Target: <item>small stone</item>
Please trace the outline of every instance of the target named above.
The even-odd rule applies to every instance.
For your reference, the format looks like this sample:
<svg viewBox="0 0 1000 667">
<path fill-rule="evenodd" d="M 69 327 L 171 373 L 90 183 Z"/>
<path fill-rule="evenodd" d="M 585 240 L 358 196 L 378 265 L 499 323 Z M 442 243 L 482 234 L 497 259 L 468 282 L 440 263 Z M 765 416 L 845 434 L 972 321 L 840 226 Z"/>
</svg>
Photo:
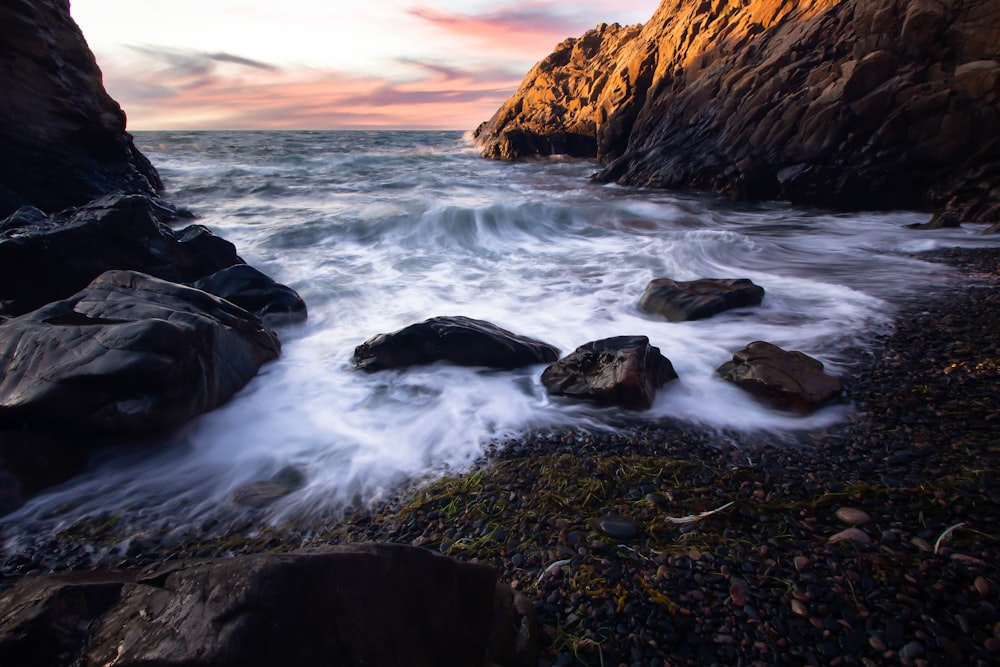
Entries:
<svg viewBox="0 0 1000 667">
<path fill-rule="evenodd" d="M 924 646 L 918 642 L 913 641 L 908 643 L 900 649 L 899 654 L 900 657 L 907 660 L 913 660 L 920 657 L 924 654 L 925 650 Z"/>
<path fill-rule="evenodd" d="M 869 644 L 873 650 L 882 653 L 888 650 L 888 647 L 884 641 L 879 637 L 875 635 L 869 636 Z"/>
<path fill-rule="evenodd" d="M 840 507 L 835 514 L 837 519 L 843 523 L 852 526 L 859 526 L 869 522 L 871 519 L 870 515 L 860 509 L 849 507 Z"/>
<path fill-rule="evenodd" d="M 914 537 L 910 539 L 910 543 L 917 547 L 921 550 L 927 552 L 931 552 L 932 548 L 929 543 L 925 539 L 918 537 Z"/>
<path fill-rule="evenodd" d="M 977 576 L 974 582 L 974 588 L 981 596 L 985 597 L 989 595 L 990 589 L 990 583 L 986 578 L 981 576 Z"/>
<path fill-rule="evenodd" d="M 791 602 L 791 608 L 793 613 L 801 617 L 808 617 L 809 614 L 807 606 L 801 601 L 794 599 Z"/>
<path fill-rule="evenodd" d="M 801 572 L 805 569 L 810 565 L 810 559 L 804 556 L 796 556 L 793 560 L 793 564 L 797 572 Z"/>
<path fill-rule="evenodd" d="M 657 493 L 647 493 L 644 498 L 646 501 L 651 503 L 659 507 L 666 507 L 669 503 L 666 497 L 661 494 Z"/>
<path fill-rule="evenodd" d="M 831 543 L 844 542 L 852 542 L 858 544 L 867 545 L 871 543 L 871 538 L 863 531 L 857 528 L 852 527 L 839 532 L 830 537 L 828 541 Z"/>
<path fill-rule="evenodd" d="M 600 531 L 609 537 L 621 540 L 628 540 L 635 539 L 639 534 L 639 529 L 635 522 L 627 518 L 616 515 L 609 515 L 598 519 L 597 526 Z"/>
<path fill-rule="evenodd" d="M 693 561 L 698 561 L 701 559 L 702 555 L 700 551 L 696 549 L 691 549 L 688 553 L 688 557 Z"/>
<path fill-rule="evenodd" d="M 989 638 L 985 641 L 984 646 L 986 650 L 992 653 L 1000 653 L 1000 639 L 994 638 Z"/>
</svg>

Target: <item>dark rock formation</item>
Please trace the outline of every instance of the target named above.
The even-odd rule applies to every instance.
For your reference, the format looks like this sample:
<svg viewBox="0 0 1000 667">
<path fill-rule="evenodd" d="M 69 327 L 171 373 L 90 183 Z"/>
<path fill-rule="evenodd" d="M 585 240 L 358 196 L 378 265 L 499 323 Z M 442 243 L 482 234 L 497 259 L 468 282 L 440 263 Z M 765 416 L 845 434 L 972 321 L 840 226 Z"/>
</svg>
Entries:
<svg viewBox="0 0 1000 667">
<path fill-rule="evenodd" d="M 197 224 L 175 232 L 160 221 L 170 213 L 148 197 L 139 195 L 110 195 L 80 207 L 47 216 L 35 208 L 22 208 L 0 223 L 0 313 L 19 315 L 58 299 L 66 298 L 84 287 L 103 272 L 116 269 L 140 271 L 172 282 L 192 282 L 235 264 L 243 264 L 232 244 Z"/>
<path fill-rule="evenodd" d="M 255 317 L 239 307 L 201 291 L 129 271 L 108 271 L 76 294 L 0 325 L 0 430 L 28 426 L 35 430 L 60 430 L 109 433 L 142 432 L 172 427 L 191 417 L 222 404 L 254 376 L 262 363 L 277 358 L 280 348 L 277 338 Z"/>
<path fill-rule="evenodd" d="M 535 665 L 529 642 L 535 636 L 525 604 L 498 583 L 491 567 L 457 562 L 424 549 L 395 545 L 360 545 L 331 548 L 322 552 L 254 556 L 173 563 L 148 573 L 77 573 L 30 578 L 0 594 L 0 664 L 61 666 L 74 664 L 130 666 L 269 666 L 302 665 L 442 667 L 517 666 Z"/>
<path fill-rule="evenodd" d="M 155 169 L 135 147 L 131 137 L 125 131 L 125 114 L 104 89 L 101 73 L 77 25 L 71 20 L 68 0 L 5 0 L 0 7 L 0 138 L 0 218 L 27 204 L 49 212 L 84 203 L 96 197 L 113 192 L 153 194 L 163 186 Z"/>
<path fill-rule="evenodd" d="M 652 404 L 657 388 L 678 377 L 670 361 L 661 354 L 659 349 L 649 344 L 649 339 L 644 336 L 620 336 L 591 342 L 579 347 L 572 353 L 547 367 L 540 378 L 550 394 L 565 396 L 634 409 L 648 409 Z"/>
<path fill-rule="evenodd" d="M 725 379 L 776 406 L 805 413 L 811 412 L 839 396 L 843 388 L 839 379 L 824 372 L 822 362 L 797 351 L 788 352 L 768 342 L 756 341 L 733 355 L 733 360 L 719 367 L 718 372 Z"/>
<path fill-rule="evenodd" d="M 287 286 L 278 283 L 258 270 L 246 264 L 238 264 L 221 270 L 211 275 L 194 282 L 192 286 L 225 299 L 257 315 L 269 323 L 304 321 L 308 315 L 306 305 L 298 293 Z"/>
<path fill-rule="evenodd" d="M 436 317 L 406 327 L 396 332 L 377 335 L 355 348 L 353 363 L 355 368 L 371 372 L 387 369 L 429 364 L 442 361 L 464 366 L 482 366 L 494 368 L 509 369 L 554 361 L 558 358 L 558 350 L 551 345 L 526 337 L 517 335 L 484 321 L 461 317 Z"/>
<path fill-rule="evenodd" d="M 599 178 L 639 186 L 697 188 L 749 199 L 780 199 L 845 209 L 899 207 L 935 210 L 939 216 L 996 224 L 1000 214 L 1000 5 L 990 0 L 755 0 L 739 3 L 663 0 L 653 17 L 638 32 L 601 28 L 583 37 L 596 48 L 579 51 L 587 63 L 566 56 L 576 47 L 571 41 L 531 71 L 523 87 L 476 133 L 484 155 L 509 159 L 540 152 L 534 148 L 568 132 L 579 132 L 596 145 L 595 155 L 608 164 Z M 589 68 L 601 74 L 578 75 Z M 528 135 L 528 142 L 511 138 Z"/>
<path fill-rule="evenodd" d="M 760 305 L 764 295 L 764 290 L 747 279 L 706 279 L 684 282 L 663 278 L 650 281 L 637 306 L 641 311 L 662 316 L 673 322 L 703 319 L 734 308 Z"/>
</svg>

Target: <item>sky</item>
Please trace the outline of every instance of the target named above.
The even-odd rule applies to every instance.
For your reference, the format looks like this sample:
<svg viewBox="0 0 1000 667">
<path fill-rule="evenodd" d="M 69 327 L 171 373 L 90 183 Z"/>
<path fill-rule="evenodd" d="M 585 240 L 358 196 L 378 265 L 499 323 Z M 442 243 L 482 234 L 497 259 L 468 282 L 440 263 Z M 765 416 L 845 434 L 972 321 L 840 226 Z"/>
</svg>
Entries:
<svg viewBox="0 0 1000 667">
<path fill-rule="evenodd" d="M 127 113 L 129 130 L 183 129 L 473 129 L 488 117 L 513 93 L 531 66 L 567 37 L 576 37 L 600 23 L 642 23 L 654 13 L 658 0 L 321 0 L 147 0 L 138 3 L 119 0 L 71 0 L 71 14 L 80 26 L 104 74 L 105 87 Z"/>
</svg>

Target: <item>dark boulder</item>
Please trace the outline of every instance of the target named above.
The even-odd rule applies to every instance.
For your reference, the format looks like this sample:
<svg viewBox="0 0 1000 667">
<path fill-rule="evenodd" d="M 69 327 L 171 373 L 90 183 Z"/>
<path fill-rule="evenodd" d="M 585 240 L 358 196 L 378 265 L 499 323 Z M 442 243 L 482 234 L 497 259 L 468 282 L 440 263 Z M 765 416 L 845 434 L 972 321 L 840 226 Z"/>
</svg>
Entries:
<svg viewBox="0 0 1000 667">
<path fill-rule="evenodd" d="M 462 317 L 436 317 L 406 327 L 396 332 L 374 336 L 355 349 L 353 363 L 355 368 L 371 372 L 387 369 L 429 364 L 442 361 L 464 366 L 480 366 L 505 369 L 510 369 L 554 361 L 558 358 L 558 350 L 551 345 L 526 337 L 514 334 L 488 322 Z"/>
<path fill-rule="evenodd" d="M 758 341 L 733 354 L 733 360 L 719 367 L 718 372 L 722 377 L 760 398 L 778 407 L 805 413 L 811 412 L 839 396 L 843 388 L 839 379 L 824 372 L 824 367 L 821 362 L 798 351 L 786 351 L 770 343 Z"/>
<path fill-rule="evenodd" d="M 550 394 L 594 401 L 603 404 L 620 406 L 632 409 L 648 409 L 652 405 L 657 388 L 678 377 L 670 361 L 661 354 L 659 349 L 649 344 L 649 339 L 644 336 L 619 336 L 587 343 L 545 369 L 541 377 L 542 382 Z"/>
<path fill-rule="evenodd" d="M 650 282 L 639 302 L 639 309 L 644 312 L 663 316 L 674 322 L 703 319 L 733 308 L 760 305 L 764 295 L 764 289 L 747 279 L 705 279 L 683 282 L 662 278 Z"/>
<path fill-rule="evenodd" d="M 6 0 L 0 6 L 0 146 L 0 218 L 27 204 L 49 212 L 80 204 L 113 191 L 152 194 L 162 186 L 158 173 L 137 149 L 126 129 L 125 113 L 103 88 L 102 74 L 78 26 L 72 21 L 68 0 Z"/>
<path fill-rule="evenodd" d="M 46 433 L 21 430 L 4 430 L 0 427 L 0 517 L 21 507 L 29 498 L 50 487 L 66 481 L 78 474 L 84 469 L 89 453 L 107 443 L 98 438 L 79 433 Z"/>
<path fill-rule="evenodd" d="M 171 210 L 152 198 L 139 195 L 110 195 L 80 207 L 49 215 L 32 208 L 22 208 L 0 223 L 0 313 L 19 315 L 75 293 L 106 271 L 120 269 L 140 271 L 171 282 L 193 282 L 227 267 L 243 263 L 232 244 L 199 225 L 193 225 L 176 232 L 162 222 L 172 216 Z"/>
<path fill-rule="evenodd" d="M 227 300 L 262 318 L 269 323 L 304 321 L 307 316 L 306 305 L 298 293 L 289 287 L 278 283 L 258 270 L 246 264 L 238 264 L 221 270 L 194 282 L 192 286 Z"/>
<path fill-rule="evenodd" d="M 336 546 L 321 552 L 245 556 L 226 559 L 173 563 L 147 573 L 76 573 L 29 578 L 0 594 L 0 663 L 7 665 L 60 665 L 91 664 L 231 667 L 302 665 L 442 667 L 526 667 L 532 655 L 514 645 L 526 633 L 512 631 L 527 620 L 517 599 L 498 588 L 493 568 L 455 561 L 420 548 L 397 545 Z"/>
<path fill-rule="evenodd" d="M 110 271 L 76 294 L 0 325 L 0 430 L 28 426 L 35 430 L 71 430 L 75 432 L 143 432 L 172 427 L 193 416 L 224 403 L 254 376 L 262 363 L 277 358 L 281 346 L 273 333 L 263 327 L 259 319 L 237 306 L 199 290 L 128 271 Z"/>
</svg>

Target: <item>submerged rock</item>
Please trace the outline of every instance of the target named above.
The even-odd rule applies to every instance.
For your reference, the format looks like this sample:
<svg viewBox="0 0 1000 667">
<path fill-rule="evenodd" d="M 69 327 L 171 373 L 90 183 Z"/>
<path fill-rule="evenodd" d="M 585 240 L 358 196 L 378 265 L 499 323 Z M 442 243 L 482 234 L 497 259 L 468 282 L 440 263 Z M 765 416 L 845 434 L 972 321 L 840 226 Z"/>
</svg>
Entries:
<svg viewBox="0 0 1000 667">
<path fill-rule="evenodd" d="M 120 572 L 76 573 L 28 578 L 0 594 L 0 664 L 112 664 L 122 667 L 154 664 L 161 665 L 268 666 L 303 665 L 442 667 L 525 667 L 533 656 L 516 645 L 527 635 L 537 636 L 535 629 L 514 630 L 532 622 L 510 589 L 497 583 L 493 568 L 455 561 L 423 549 L 398 545 L 356 545 L 329 548 L 321 552 L 259 555 L 204 561 L 175 562 L 145 574 Z"/>
<path fill-rule="evenodd" d="M 225 402 L 254 376 L 262 364 L 277 357 L 281 347 L 275 335 L 264 327 L 258 318 L 230 303 L 199 290 L 128 271 L 111 271 L 94 280 L 89 286 L 71 297 L 10 320 L 0 327 L 0 429 L 27 426 L 34 429 L 108 433 L 143 432 L 169 428 Z"/>
<path fill-rule="evenodd" d="M 550 140 L 572 133 L 607 165 L 597 179 L 647 187 L 684 187 L 718 192 L 745 199 L 780 199 L 844 209 L 919 208 L 971 222 L 1000 223 L 1000 61 L 1000 5 L 982 0 L 810 0 L 723 2 L 663 0 L 650 20 L 637 29 L 602 26 L 562 45 L 530 71 L 519 89 L 476 134 L 484 156 L 508 159 L 544 153 Z"/>
<path fill-rule="evenodd" d="M 704 279 L 683 282 L 662 278 L 650 282 L 641 298 L 638 306 L 641 311 L 662 316 L 673 322 L 703 319 L 734 308 L 759 305 L 762 301 L 765 290 L 747 279 Z"/>
<path fill-rule="evenodd" d="M 547 367 L 540 378 L 550 394 L 582 399 L 634 409 L 648 409 L 652 405 L 657 388 L 678 377 L 669 360 L 661 354 L 659 349 L 650 345 L 647 336 L 619 336 L 591 342 L 579 347 L 572 353 Z"/>
<path fill-rule="evenodd" d="M 132 137 L 125 131 L 126 115 L 104 89 L 101 71 L 81 32 L 71 17 L 67 0 L 7 0 L 0 5 L 0 89 L 4 91 L 0 113 L 0 219 L 24 204 L 50 212 L 83 203 L 114 191 L 153 194 L 163 186 L 155 169 L 134 145 Z"/>
<path fill-rule="evenodd" d="M 406 327 L 396 332 L 374 336 L 355 349 L 353 363 L 355 368 L 369 372 L 418 365 L 424 365 L 442 361 L 464 366 L 481 366 L 495 368 L 510 369 L 553 361 L 558 358 L 558 351 L 555 347 L 534 339 L 514 334 L 488 322 L 462 317 L 436 317 Z"/>
<path fill-rule="evenodd" d="M 725 379 L 736 384 L 747 391 L 779 407 L 806 413 L 811 412 L 839 396 L 843 388 L 839 379 L 823 371 L 823 363 L 798 351 L 786 351 L 770 343 L 758 341 L 733 354 L 733 360 L 718 367 L 718 373 Z"/>
</svg>

